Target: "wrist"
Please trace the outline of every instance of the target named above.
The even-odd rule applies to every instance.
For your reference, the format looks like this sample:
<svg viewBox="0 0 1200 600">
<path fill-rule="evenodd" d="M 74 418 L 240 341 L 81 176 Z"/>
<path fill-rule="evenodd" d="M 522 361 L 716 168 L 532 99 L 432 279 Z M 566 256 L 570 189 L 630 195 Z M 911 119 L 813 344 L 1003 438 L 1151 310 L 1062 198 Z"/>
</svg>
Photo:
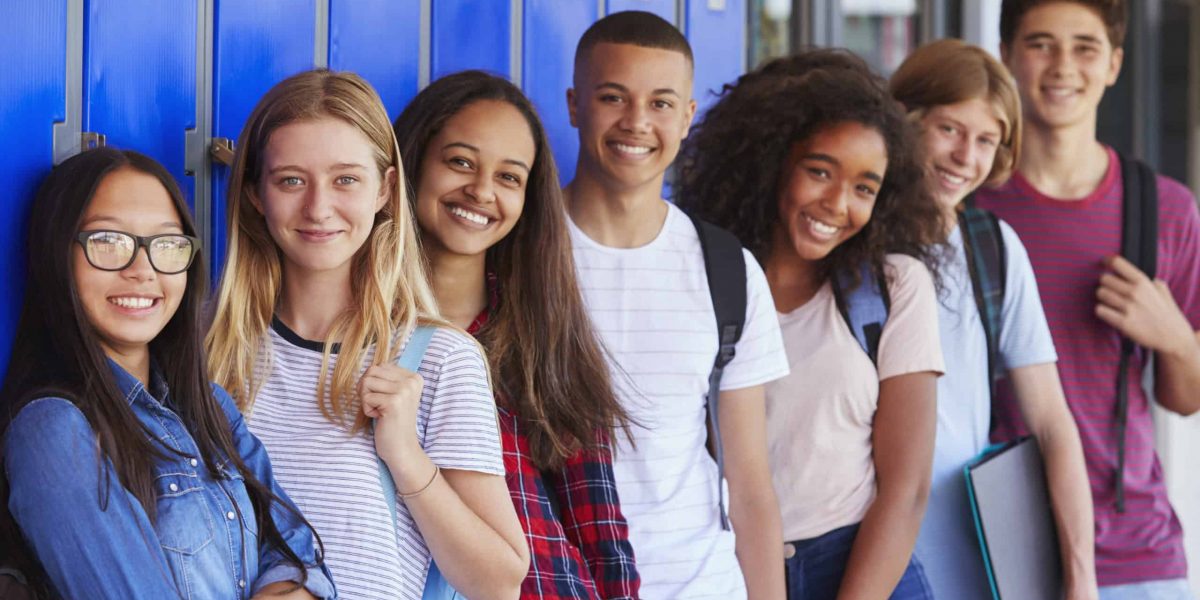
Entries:
<svg viewBox="0 0 1200 600">
<path fill-rule="evenodd" d="M 407 444 L 385 455 L 381 453 L 380 458 L 387 466 L 399 491 L 407 491 L 420 486 L 433 468 L 433 464 L 420 446 L 415 443 Z"/>
</svg>

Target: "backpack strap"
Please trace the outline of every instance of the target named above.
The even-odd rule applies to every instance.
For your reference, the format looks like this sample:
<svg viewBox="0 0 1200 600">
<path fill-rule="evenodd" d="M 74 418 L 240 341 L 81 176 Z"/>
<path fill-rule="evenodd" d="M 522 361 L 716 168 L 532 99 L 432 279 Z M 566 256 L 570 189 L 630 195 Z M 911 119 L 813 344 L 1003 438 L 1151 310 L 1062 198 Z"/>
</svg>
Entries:
<svg viewBox="0 0 1200 600">
<path fill-rule="evenodd" d="M 418 371 L 420 363 L 425 353 L 436 328 L 429 326 L 417 326 L 397 361 L 399 366 L 414 373 Z M 382 459 L 377 459 L 381 485 L 393 524 L 397 519 L 396 498 L 397 493 L 394 481 L 388 468 Z M 374 430 L 374 421 L 372 421 L 372 433 Z"/>
<path fill-rule="evenodd" d="M 995 399 L 995 385 L 1001 374 L 999 355 L 999 338 L 1002 320 L 1002 313 L 1006 284 L 1006 251 L 998 218 L 991 212 L 974 206 L 973 198 L 969 197 L 958 215 L 960 230 L 963 237 L 963 245 L 979 317 L 984 329 L 987 351 L 990 396 Z"/>
<path fill-rule="evenodd" d="M 1119 154 L 1123 185 L 1122 255 L 1152 279 L 1156 276 L 1158 230 L 1158 206 L 1157 181 L 1154 171 L 1142 162 Z M 1122 336 L 1117 382 L 1117 440 L 1118 454 L 1116 480 L 1117 513 L 1125 513 L 1125 498 L 1124 475 L 1127 442 L 1129 367 L 1136 348 L 1132 340 Z"/>
<path fill-rule="evenodd" d="M 871 264 L 864 262 L 859 269 L 859 283 L 855 286 L 853 273 L 848 271 L 839 271 L 832 274 L 830 281 L 838 308 L 844 320 L 854 336 L 873 363 L 878 367 L 878 357 L 879 345 L 883 327 L 887 320 L 890 312 L 890 296 L 886 281 L 881 273 L 875 271 Z"/>
<path fill-rule="evenodd" d="M 718 403 L 723 370 L 735 356 L 737 343 L 742 335 L 747 307 L 747 280 L 745 260 L 740 242 L 732 233 L 692 216 L 692 221 L 697 231 L 704 259 L 708 285 L 714 308 L 718 330 L 718 351 L 709 377 L 706 403 L 712 431 L 711 442 L 718 468 L 718 504 L 723 529 L 731 531 L 724 499 L 724 468 L 723 447 L 720 431 Z"/>
</svg>

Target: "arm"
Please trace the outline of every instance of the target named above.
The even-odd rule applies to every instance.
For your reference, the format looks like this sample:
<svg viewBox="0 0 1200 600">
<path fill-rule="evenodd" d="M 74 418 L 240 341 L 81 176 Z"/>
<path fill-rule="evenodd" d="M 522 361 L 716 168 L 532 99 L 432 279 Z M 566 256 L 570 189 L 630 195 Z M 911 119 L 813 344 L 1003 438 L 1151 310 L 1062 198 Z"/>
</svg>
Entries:
<svg viewBox="0 0 1200 600">
<path fill-rule="evenodd" d="M 838 599 L 888 598 L 906 570 L 914 547 L 929 496 L 933 449 L 936 431 L 936 373 L 927 371 L 894 376 L 880 382 L 880 393 L 872 431 L 873 458 L 876 471 L 877 493 L 861 524 L 853 545 L 838 595 Z"/>
<path fill-rule="evenodd" d="M 1098 317 L 1138 344 L 1155 352 L 1156 359 L 1155 396 L 1164 408 L 1185 416 L 1200 411 L 1200 396 L 1194 392 L 1200 388 L 1200 332 L 1194 331 L 1163 280 L 1152 280 L 1131 263 L 1118 255 L 1106 260 L 1108 271 L 1101 276 L 1095 312 Z"/>
<path fill-rule="evenodd" d="M 1065 400 L 1055 363 L 1043 363 L 1011 369 L 1008 374 L 1025 423 L 1036 438 L 1046 466 L 1046 475 L 1061 548 L 1067 599 L 1096 599 L 1098 595 L 1094 564 L 1094 528 L 1092 498 L 1079 434 Z"/>
<path fill-rule="evenodd" d="M 304 572 L 296 565 L 289 562 L 279 548 L 263 543 L 257 550 L 259 554 L 259 572 L 251 587 L 255 595 L 295 589 L 302 579 L 304 584 L 284 598 L 334 598 L 336 594 L 330 573 L 322 561 L 318 561 L 313 530 L 303 519 L 299 510 L 292 502 L 275 478 L 265 447 L 247 428 L 244 417 L 226 391 L 219 386 L 213 385 L 213 396 L 220 405 L 230 423 L 232 443 L 250 474 L 270 490 L 278 500 L 271 503 L 270 515 L 283 541 L 304 565 Z"/>
<path fill-rule="evenodd" d="M 4 434 L 4 464 L 10 486 L 9 509 L 37 561 L 42 565 L 57 592 L 67 598 L 173 598 L 179 595 L 155 530 L 138 500 L 122 486 L 107 459 L 101 461 L 96 437 L 83 414 L 69 401 L 55 397 L 36 400 L 23 408 Z"/>
<path fill-rule="evenodd" d="M 719 415 L 729 493 L 729 516 L 736 530 L 736 554 L 744 577 L 749 599 L 783 599 L 785 595 L 784 565 L 781 515 L 770 474 L 766 441 L 765 393 L 762 385 L 720 392 Z"/>
<path fill-rule="evenodd" d="M 312 594 L 308 590 L 294 582 L 288 581 L 280 581 L 263 586 L 252 598 L 252 600 L 317 600 L 317 597 Z"/>
<path fill-rule="evenodd" d="M 620 507 L 612 465 L 612 453 L 607 441 L 602 439 L 599 448 L 590 452 L 578 452 L 570 458 L 559 472 L 548 477 L 549 493 L 558 495 L 563 528 L 567 539 L 579 549 L 593 578 L 598 594 L 604 599 L 635 599 L 639 597 L 640 578 L 636 569 L 632 547 L 628 540 L 628 528 Z"/>
</svg>

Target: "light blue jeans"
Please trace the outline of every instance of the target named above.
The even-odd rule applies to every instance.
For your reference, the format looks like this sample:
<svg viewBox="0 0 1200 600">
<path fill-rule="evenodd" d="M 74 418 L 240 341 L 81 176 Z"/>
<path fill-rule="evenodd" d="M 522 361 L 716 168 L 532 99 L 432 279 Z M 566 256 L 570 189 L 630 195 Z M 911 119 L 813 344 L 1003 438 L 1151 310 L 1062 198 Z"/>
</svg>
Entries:
<svg viewBox="0 0 1200 600">
<path fill-rule="evenodd" d="M 1104 587 L 1099 588 L 1100 600 L 1197 600 L 1190 587 L 1187 579 L 1175 579 L 1144 582 Z"/>
</svg>

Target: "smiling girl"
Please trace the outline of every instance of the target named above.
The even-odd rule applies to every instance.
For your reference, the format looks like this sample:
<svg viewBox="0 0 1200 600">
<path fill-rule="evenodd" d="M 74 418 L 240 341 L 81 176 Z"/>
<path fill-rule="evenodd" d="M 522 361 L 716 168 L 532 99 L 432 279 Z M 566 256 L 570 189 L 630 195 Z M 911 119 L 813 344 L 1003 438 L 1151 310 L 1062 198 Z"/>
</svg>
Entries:
<svg viewBox="0 0 1200 600">
<path fill-rule="evenodd" d="M 612 391 L 608 368 L 579 293 L 556 168 L 543 127 L 528 99 L 509 81 L 477 71 L 467 71 L 440 79 L 421 92 L 394 122 L 402 153 L 410 157 L 406 174 L 416 191 L 412 200 L 422 242 L 430 263 L 433 289 L 444 316 L 477 337 L 487 350 L 496 390 L 509 491 L 532 551 L 532 566 L 522 586 L 522 598 L 637 598 L 639 581 L 613 478 L 610 439 L 629 421 Z"/>
<path fill-rule="evenodd" d="M 228 260 L 208 341 L 215 379 L 225 382 L 277 463 L 280 480 L 323 534 L 330 566 L 346 598 L 417 599 L 422 596 L 431 556 L 454 588 L 472 598 L 514 598 L 528 568 L 528 551 L 506 490 L 495 408 L 484 361 L 474 340 L 439 320 L 414 233 L 400 157 L 386 112 L 375 91 L 357 75 L 319 70 L 298 74 L 276 85 L 261 99 L 243 129 L 229 185 Z M 435 327 L 416 373 L 394 364 L 418 324 Z"/>
<path fill-rule="evenodd" d="M 931 249 L 941 236 L 941 218 L 933 199 L 926 193 L 914 135 L 882 83 L 859 59 L 842 51 L 820 50 L 773 61 L 729 87 L 686 142 L 680 167 L 679 200 L 682 207 L 735 233 L 763 264 L 779 317 L 792 374 L 767 386 L 768 443 L 773 480 L 782 510 L 789 598 L 930 598 L 920 563 L 910 558 L 928 493 L 935 416 L 936 380 L 943 369 L 937 330 L 936 293 L 928 266 L 936 263 Z M 890 303 L 873 362 L 848 327 L 832 279 L 847 277 L 842 296 L 882 278 Z"/>
<path fill-rule="evenodd" d="M 68 159 L 49 174 L 33 203 L 28 242 L 29 270 L 24 307 L 0 401 L 4 478 L 0 478 L 0 497 L 4 502 L 2 561 L 22 569 L 34 590 L 47 597 L 232 599 L 273 592 L 288 598 L 335 598 L 334 588 L 314 546 L 313 532 L 276 483 L 265 449 L 251 433 L 227 393 L 207 381 L 199 319 L 207 278 L 194 227 L 178 187 L 163 167 L 141 154 L 100 148 Z"/>
</svg>

